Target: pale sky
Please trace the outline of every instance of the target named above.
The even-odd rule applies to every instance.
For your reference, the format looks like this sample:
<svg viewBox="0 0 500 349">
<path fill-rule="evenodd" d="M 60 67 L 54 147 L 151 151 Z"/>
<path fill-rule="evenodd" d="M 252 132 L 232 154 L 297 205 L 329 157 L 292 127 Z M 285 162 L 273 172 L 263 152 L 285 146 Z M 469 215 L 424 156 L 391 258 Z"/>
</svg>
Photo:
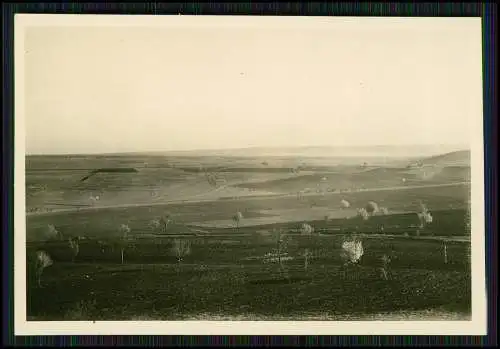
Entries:
<svg viewBox="0 0 500 349">
<path fill-rule="evenodd" d="M 157 26 L 153 23 L 133 26 L 72 25 L 34 26 L 25 28 L 24 47 L 26 153 L 85 153 L 232 148 L 261 146 L 340 145 L 468 144 L 470 140 L 470 119 L 481 118 L 481 23 L 479 19 L 416 18 L 412 19 L 377 18 L 298 18 L 281 22 L 277 18 L 258 21 L 242 17 L 235 21 L 214 18 L 220 25 L 211 25 L 208 19 L 197 21 L 200 17 L 175 16 L 171 25 Z M 196 25 L 180 24 L 183 17 Z"/>
</svg>

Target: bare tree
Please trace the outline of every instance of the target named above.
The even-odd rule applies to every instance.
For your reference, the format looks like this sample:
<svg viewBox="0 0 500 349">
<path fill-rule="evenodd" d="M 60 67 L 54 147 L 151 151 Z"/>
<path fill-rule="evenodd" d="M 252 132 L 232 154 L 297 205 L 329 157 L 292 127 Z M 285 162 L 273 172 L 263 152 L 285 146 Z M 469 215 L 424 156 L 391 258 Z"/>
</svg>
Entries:
<svg viewBox="0 0 500 349">
<path fill-rule="evenodd" d="M 166 214 L 160 218 L 159 223 L 160 223 L 161 231 L 164 233 L 166 233 L 169 225 L 171 222 L 171 218 L 170 214 L 166 213 L 168 214 Z"/>
<path fill-rule="evenodd" d="M 448 253 L 447 244 L 445 240 L 443 243 L 443 251 L 444 263 L 447 264 L 448 262 Z"/>
<path fill-rule="evenodd" d="M 270 242 L 274 244 L 275 248 L 264 256 L 264 262 L 277 263 L 279 270 L 280 274 L 288 279 L 288 274 L 285 267 L 285 262 L 293 258 L 288 256 L 287 249 L 288 240 L 287 236 L 282 229 L 277 230 L 273 229 L 272 233 L 267 232 L 261 232 L 265 238 L 270 237 Z"/>
<path fill-rule="evenodd" d="M 175 239 L 173 243 L 172 250 L 172 252 L 176 258 L 179 266 L 183 259 L 183 258 L 191 253 L 191 244 L 189 240 L 181 239 Z"/>
<path fill-rule="evenodd" d="M 381 276 L 384 280 L 388 280 L 388 272 L 389 266 L 392 260 L 392 256 L 391 256 L 387 254 L 383 254 L 380 258 L 379 262 L 380 264 L 378 269 L 379 269 Z"/>
<path fill-rule="evenodd" d="M 124 264 L 124 253 L 127 246 L 127 243 L 129 238 L 129 234 L 131 231 L 130 227 L 126 224 L 122 224 L 120 227 L 121 237 L 120 245 L 121 257 L 121 264 Z"/>
<path fill-rule="evenodd" d="M 304 271 L 307 272 L 309 264 L 309 261 L 312 256 L 312 253 L 308 250 L 310 249 L 305 249 L 303 256 L 304 256 Z"/>
<path fill-rule="evenodd" d="M 421 230 L 423 228 L 427 225 L 433 222 L 433 217 L 432 215 L 425 204 L 421 204 L 420 212 L 417 213 L 418 218 L 420 222 L 420 226 Z"/>
<path fill-rule="evenodd" d="M 233 215 L 232 219 L 235 224 L 237 230 L 239 228 L 239 224 L 243 217 L 242 213 L 239 211 L 237 211 L 235 215 Z"/>
<path fill-rule="evenodd" d="M 79 239 L 77 238 L 69 238 L 68 241 L 69 247 L 72 253 L 72 262 L 74 262 L 76 257 L 78 256 L 80 250 L 79 245 Z"/>
<path fill-rule="evenodd" d="M 41 278 L 44 270 L 48 267 L 52 265 L 53 265 L 53 261 L 50 256 L 46 251 L 37 251 L 36 254 L 35 267 L 37 283 L 38 287 L 41 287 Z"/>
<path fill-rule="evenodd" d="M 275 230 L 276 242 L 276 252 L 278 260 L 278 262 L 281 274 L 285 274 L 285 270 L 284 261 L 287 260 L 283 257 L 285 257 L 287 253 L 288 241 L 288 237 L 286 233 L 281 229 L 277 230 Z"/>
</svg>

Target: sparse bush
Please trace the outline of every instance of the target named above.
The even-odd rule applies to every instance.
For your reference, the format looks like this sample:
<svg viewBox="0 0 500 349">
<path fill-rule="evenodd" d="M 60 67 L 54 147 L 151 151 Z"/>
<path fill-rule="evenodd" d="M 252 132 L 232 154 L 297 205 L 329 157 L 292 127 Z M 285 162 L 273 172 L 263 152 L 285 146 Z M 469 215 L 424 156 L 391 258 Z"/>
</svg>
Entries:
<svg viewBox="0 0 500 349">
<path fill-rule="evenodd" d="M 70 250 L 71 250 L 72 254 L 72 261 L 74 262 L 75 259 L 78 255 L 80 250 L 79 247 L 79 239 L 77 238 L 69 238 L 68 242 Z"/>
<path fill-rule="evenodd" d="M 344 199 L 342 199 L 340 203 L 341 208 L 349 208 L 350 206 L 350 202 Z"/>
<path fill-rule="evenodd" d="M 98 240 L 97 243 L 98 246 L 101 251 L 101 253 L 105 253 L 108 249 L 112 251 L 110 252 L 114 252 L 114 245 L 109 243 L 109 242 L 101 240 Z"/>
<path fill-rule="evenodd" d="M 448 262 L 448 250 L 446 241 L 444 241 L 443 244 L 443 251 L 444 263 L 447 264 Z"/>
<path fill-rule="evenodd" d="M 379 211 L 379 207 L 377 203 L 373 201 L 369 201 L 365 207 L 366 212 L 370 215 L 374 215 L 375 214 Z"/>
<path fill-rule="evenodd" d="M 100 199 L 100 197 L 98 194 L 97 196 L 91 195 L 89 198 L 89 199 L 91 203 L 91 205 L 95 205 Z"/>
<path fill-rule="evenodd" d="M 281 229 L 277 230 L 273 230 L 273 234 L 275 238 L 276 243 L 276 247 L 274 251 L 268 254 L 268 259 L 272 262 L 277 262 L 279 266 L 280 273 L 286 277 L 288 276 L 284 263 L 292 258 L 288 256 L 288 252 L 287 251 L 288 247 L 289 239 L 288 235 Z"/>
<path fill-rule="evenodd" d="M 41 279 L 43 272 L 46 268 L 51 266 L 53 265 L 53 261 L 49 254 L 45 251 L 37 251 L 35 255 L 36 257 L 35 264 L 35 268 L 37 283 L 40 288 L 41 286 Z"/>
<path fill-rule="evenodd" d="M 129 232 L 130 234 L 131 230 L 129 226 L 125 224 L 121 224 L 120 228 L 121 236 L 120 244 L 121 258 L 121 264 L 124 264 L 124 253 L 127 246 L 128 241 L 129 237 Z"/>
<path fill-rule="evenodd" d="M 303 235 L 310 235 L 314 233 L 314 228 L 310 225 L 306 223 L 303 223 L 300 228 L 300 233 Z"/>
<path fill-rule="evenodd" d="M 379 212 L 380 215 L 387 215 L 389 214 L 389 210 L 385 207 L 380 207 Z"/>
<path fill-rule="evenodd" d="M 357 213 L 358 217 L 362 218 L 364 220 L 368 220 L 370 216 L 369 215 L 369 214 L 365 208 L 361 208 L 357 210 Z"/>
<path fill-rule="evenodd" d="M 47 240 L 63 240 L 63 235 L 54 225 L 50 224 L 49 224 L 46 229 L 45 232 L 45 236 Z"/>
<path fill-rule="evenodd" d="M 127 239 L 128 237 L 128 235 L 131 231 L 130 227 L 126 224 L 121 224 L 120 229 L 121 234 L 122 232 L 122 237 L 123 239 Z"/>
<path fill-rule="evenodd" d="M 235 224 L 236 228 L 239 228 L 239 224 L 240 222 L 243 218 L 243 216 L 241 212 L 239 211 L 237 211 L 235 215 L 232 217 L 233 221 Z"/>
<path fill-rule="evenodd" d="M 165 214 L 167 215 L 162 216 L 159 221 L 160 227 L 162 232 L 165 233 L 167 232 L 168 227 L 171 222 L 171 218 L 170 214 Z"/>
<path fill-rule="evenodd" d="M 266 243 L 267 244 L 274 244 L 275 242 L 274 237 L 272 232 L 267 230 L 258 230 L 257 229 L 256 234 L 257 241 Z"/>
<path fill-rule="evenodd" d="M 178 264 L 182 263 L 183 258 L 191 253 L 191 244 L 189 240 L 181 239 L 176 239 L 173 241 L 172 252 L 177 260 Z"/>
<path fill-rule="evenodd" d="M 95 318 L 97 312 L 96 309 L 96 301 L 94 300 L 90 301 L 86 300 L 81 300 L 75 304 L 69 309 L 68 309 L 64 315 L 64 318 L 69 321 L 80 321 L 91 320 Z"/>
<path fill-rule="evenodd" d="M 159 230 L 161 226 L 160 220 L 158 219 L 154 219 L 149 222 L 149 225 L 153 231 Z"/>
<path fill-rule="evenodd" d="M 433 222 L 433 217 L 430 212 L 422 212 L 417 214 L 418 216 L 420 221 L 421 227 L 423 227 L 427 224 L 429 224 Z"/>
<path fill-rule="evenodd" d="M 380 258 L 379 262 L 380 264 L 378 269 L 379 269 L 381 276 L 384 280 L 388 280 L 388 271 L 389 265 L 392 259 L 391 256 L 387 255 L 388 254 L 383 254 Z"/>
<path fill-rule="evenodd" d="M 304 260 L 304 271 L 307 272 L 309 264 L 310 259 L 312 256 L 312 254 L 309 249 L 305 249 L 304 254 L 303 252 Z"/>
<path fill-rule="evenodd" d="M 418 218 L 420 222 L 420 228 L 424 228 L 427 224 L 429 224 L 433 222 L 433 217 L 425 204 L 421 204 L 421 208 L 420 212 L 417 213 Z"/>
</svg>

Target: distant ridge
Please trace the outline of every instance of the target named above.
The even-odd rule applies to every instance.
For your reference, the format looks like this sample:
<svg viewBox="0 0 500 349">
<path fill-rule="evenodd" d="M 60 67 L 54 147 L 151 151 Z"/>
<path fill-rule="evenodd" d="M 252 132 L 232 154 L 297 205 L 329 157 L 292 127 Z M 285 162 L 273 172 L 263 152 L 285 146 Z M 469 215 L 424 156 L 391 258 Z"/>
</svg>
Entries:
<svg viewBox="0 0 500 349">
<path fill-rule="evenodd" d="M 307 146 L 285 147 L 258 147 L 227 149 L 197 150 L 162 152 L 166 155 L 177 156 L 242 156 L 240 157 L 283 156 L 314 157 L 413 157 L 432 156 L 454 151 L 461 149 L 457 146 L 429 145 L 401 146 L 382 145 L 377 145 L 373 146 Z"/>
<path fill-rule="evenodd" d="M 470 160 L 471 154 L 469 150 L 461 150 L 459 151 L 449 152 L 447 153 L 429 157 L 421 160 L 421 162 L 425 165 L 452 166 L 470 166 L 471 161 Z"/>
<path fill-rule="evenodd" d="M 309 157 L 429 157 L 461 150 L 465 148 L 457 145 L 375 145 L 373 146 L 298 146 L 276 147 L 259 147 L 216 149 L 181 150 L 175 151 L 147 151 L 112 153 L 76 154 L 27 154 L 27 156 L 69 156 L 74 157 L 97 156 L 188 156 L 226 156 L 249 157 L 277 157 L 286 156 Z"/>
</svg>

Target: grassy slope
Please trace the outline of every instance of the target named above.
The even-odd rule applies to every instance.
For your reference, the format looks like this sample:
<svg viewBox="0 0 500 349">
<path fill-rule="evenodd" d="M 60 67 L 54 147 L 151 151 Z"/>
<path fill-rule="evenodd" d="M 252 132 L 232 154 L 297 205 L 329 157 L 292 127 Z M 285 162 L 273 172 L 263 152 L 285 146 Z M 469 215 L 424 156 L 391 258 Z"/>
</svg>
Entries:
<svg viewBox="0 0 500 349">
<path fill-rule="evenodd" d="M 326 160 L 309 159 L 310 164 L 292 159 L 273 159 L 267 167 L 260 164 L 261 159 L 193 158 L 173 158 L 157 156 L 141 157 L 110 156 L 46 157 L 27 157 L 26 189 L 27 193 L 27 209 L 32 210 L 50 207 L 50 209 L 61 208 L 61 205 L 100 206 L 155 202 L 162 202 L 200 197 L 215 199 L 222 197 L 265 195 L 272 193 L 295 193 L 300 190 L 319 191 L 327 192 L 351 188 L 374 188 L 434 184 L 466 181 L 470 180 L 470 169 L 463 167 L 449 167 L 433 169 L 419 169 L 409 170 L 402 167 L 396 167 L 372 168 L 365 171 L 357 166 L 333 165 Z M 227 187 L 216 191 L 209 184 L 198 166 L 205 168 L 225 167 L 221 174 L 226 180 Z M 93 176 L 83 183 L 79 180 L 91 170 L 101 167 L 133 167 L 138 169 L 139 173 L 125 173 L 121 174 L 103 173 Z M 299 164 L 309 169 L 297 175 L 291 174 L 289 169 Z M 94 203 L 89 198 L 97 195 L 101 198 Z"/>
<path fill-rule="evenodd" d="M 470 159 L 471 155 L 469 150 L 463 150 L 461 151 L 457 151 L 439 155 L 426 158 L 422 161 L 424 165 L 429 165 L 450 166 L 457 166 L 470 167 Z"/>
<path fill-rule="evenodd" d="M 373 231 L 382 223 L 388 228 L 398 225 L 406 228 L 415 222 L 415 214 L 374 217 L 367 222 L 341 219 L 312 221 L 312 207 L 322 207 L 328 211 L 340 211 L 340 199 L 349 199 L 353 208 L 362 207 L 371 199 L 393 212 L 415 212 L 423 201 L 433 213 L 436 221 L 425 231 L 437 235 L 464 235 L 468 233 L 464 227 L 464 209 L 469 198 L 469 186 L 347 193 L 309 196 L 299 200 L 294 197 L 260 198 L 107 209 L 27 217 L 27 241 L 36 240 L 41 237 L 48 224 L 53 224 L 67 236 L 79 235 L 110 240 L 111 245 L 115 242 L 120 224 L 127 223 L 132 229 L 132 235 L 147 237 L 151 232 L 148 221 L 168 212 L 176 222 L 170 227 L 170 234 L 198 230 L 192 224 L 228 219 L 239 209 L 247 220 L 267 215 L 284 215 L 285 210 L 294 210 L 292 222 L 261 227 L 243 227 L 239 229 L 201 228 L 208 233 L 192 240 L 192 252 L 179 268 L 171 251 L 171 237 L 138 239 L 131 243 L 125 252 L 126 265 L 121 265 L 119 248 L 103 252 L 95 240 L 84 240 L 75 263 L 71 263 L 67 243 L 27 243 L 28 258 L 32 258 L 35 250 L 42 248 L 48 251 L 56 262 L 45 271 L 43 289 L 36 288 L 28 269 L 28 315 L 48 319 L 128 319 L 143 315 L 149 318 L 174 319 L 195 317 L 203 314 L 292 316 L 296 319 L 313 314 L 360 314 L 442 308 L 455 312 L 470 312 L 470 274 L 466 243 L 449 243 L 448 264 L 443 263 L 442 242 L 410 239 L 373 238 L 365 241 L 365 253 L 360 270 L 344 280 L 339 273 L 339 236 L 308 237 L 293 236 L 288 250 L 296 259 L 288 264 L 291 283 L 283 282 L 275 264 L 265 264 L 255 258 L 274 248 L 269 239 L 254 233 L 260 229 L 270 229 L 282 226 L 293 230 L 301 220 L 310 221 L 317 229 Z M 149 201 L 146 193 L 162 184 L 162 188 L 176 198 L 206 190 L 196 171 L 183 171 L 182 167 L 196 168 L 202 161 L 207 166 L 218 166 L 229 161 L 215 158 L 210 159 L 146 157 L 101 156 L 56 160 L 44 157 L 29 160 L 27 186 L 46 186 L 45 190 L 29 189 L 41 192 L 27 199 L 29 204 L 43 204 L 48 198 L 79 201 L 92 190 L 96 190 L 113 203 Z M 346 185 L 368 183 L 367 187 L 383 181 L 387 186 L 400 179 L 401 171 L 397 169 L 375 170 L 354 176 L 348 175 L 353 169 L 324 166 L 320 160 L 313 164 L 323 171 L 308 177 L 305 183 L 293 183 L 287 190 L 298 191 L 301 186 L 316 183 L 324 176 L 328 176 L 336 186 L 344 180 Z M 111 176 L 100 182 L 93 179 L 80 187 L 74 187 L 75 179 L 90 168 L 115 166 L 136 167 L 140 169 L 138 177 Z M 235 171 L 227 174 L 233 183 L 258 181 L 276 188 L 289 180 L 291 174 L 260 170 L 252 173 Z M 377 277 L 376 256 L 393 250 L 398 257 L 393 263 L 393 279 L 387 283 Z M 315 254 L 307 273 L 303 269 L 303 260 L 299 257 L 306 247 Z M 445 182 L 454 176 L 459 179 L 463 176 L 452 169 L 450 173 L 445 173 L 437 180 Z M 249 167 L 249 159 L 238 159 L 238 167 Z M 252 166 L 260 166 L 260 160 L 253 159 Z M 340 174 L 331 174 L 335 168 Z M 269 161 L 269 166 L 279 166 Z"/>
<path fill-rule="evenodd" d="M 149 221 L 158 217 L 168 212 L 176 222 L 185 224 L 203 221 L 224 220 L 230 221 L 236 210 L 241 210 L 246 218 L 262 216 L 259 210 L 269 210 L 268 214 L 279 214 L 279 210 L 290 209 L 296 209 L 303 214 L 297 216 L 297 221 L 306 220 L 313 204 L 320 207 L 326 207 L 333 211 L 340 210 L 340 201 L 342 197 L 350 201 L 353 207 L 363 207 L 370 200 L 375 200 L 382 206 L 388 207 L 390 211 L 397 210 L 415 212 L 420 208 L 420 201 L 425 202 L 431 211 L 441 208 L 449 209 L 450 205 L 455 209 L 464 209 L 468 191 L 466 186 L 451 187 L 420 189 L 413 189 L 402 191 L 363 192 L 324 196 L 306 197 L 300 201 L 293 197 L 265 199 L 243 199 L 235 201 L 222 200 L 210 202 L 119 208 L 102 209 L 87 211 L 27 217 L 27 240 L 36 239 L 42 235 L 48 224 L 53 224 L 66 234 L 70 236 L 84 235 L 97 236 L 117 235 L 120 224 L 128 223 L 134 232 L 150 232 Z"/>
</svg>

